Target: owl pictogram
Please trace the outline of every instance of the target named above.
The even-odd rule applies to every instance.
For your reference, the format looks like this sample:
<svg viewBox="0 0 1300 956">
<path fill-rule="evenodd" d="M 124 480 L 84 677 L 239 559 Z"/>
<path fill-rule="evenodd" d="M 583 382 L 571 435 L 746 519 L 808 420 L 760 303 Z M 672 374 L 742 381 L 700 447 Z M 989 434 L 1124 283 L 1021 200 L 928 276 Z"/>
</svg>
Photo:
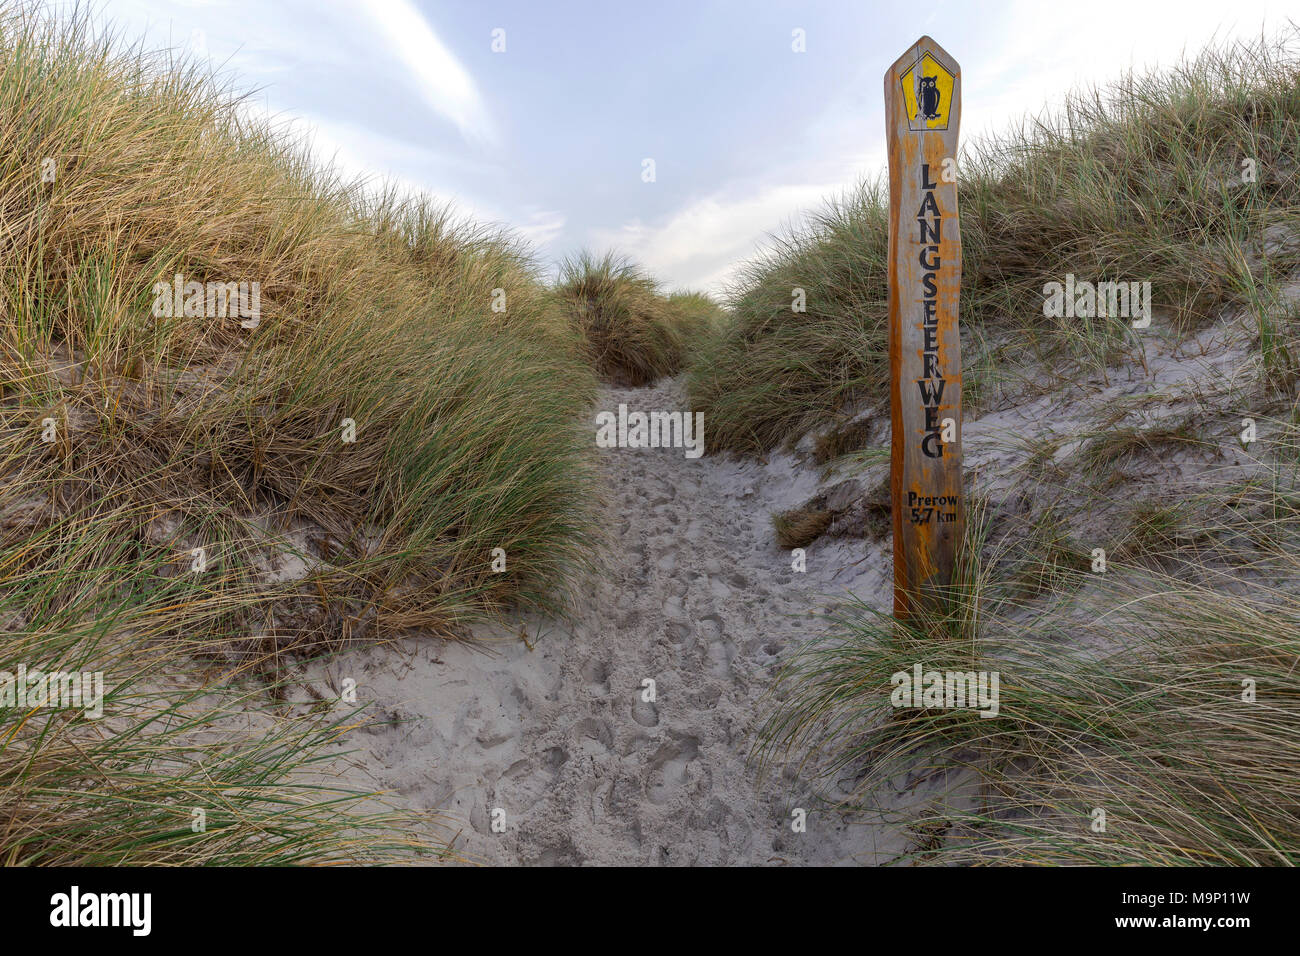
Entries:
<svg viewBox="0 0 1300 956">
<path fill-rule="evenodd" d="M 932 120 L 939 118 L 940 92 L 937 86 L 936 77 L 922 75 L 919 79 L 919 87 L 917 101 L 917 119 Z"/>
</svg>

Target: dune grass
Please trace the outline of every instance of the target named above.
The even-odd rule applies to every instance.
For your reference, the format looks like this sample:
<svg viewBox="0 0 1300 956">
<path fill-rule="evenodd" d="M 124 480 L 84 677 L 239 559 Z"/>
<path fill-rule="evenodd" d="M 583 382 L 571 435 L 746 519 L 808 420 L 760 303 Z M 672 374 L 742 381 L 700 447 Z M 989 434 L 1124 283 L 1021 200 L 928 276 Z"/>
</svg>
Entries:
<svg viewBox="0 0 1300 956">
<path fill-rule="evenodd" d="M 675 291 L 667 296 L 669 311 L 669 322 L 679 330 L 683 341 L 684 361 L 687 366 L 708 348 L 709 339 L 724 333 L 729 321 L 729 315 L 720 302 L 714 297 L 706 293 L 690 291 Z"/>
<path fill-rule="evenodd" d="M 566 590 L 586 564 L 594 538 L 589 442 L 579 423 L 596 385 L 573 331 L 526 249 L 508 235 L 465 222 L 423 199 L 369 191 L 316 165 L 307 150 L 243 108 L 239 97 L 199 68 L 125 45 L 81 15 L 52 21 L 33 6 L 18 6 L 0 18 L 0 206 L 4 211 L 4 255 L 0 260 L 0 622 L 0 671 L 68 660 L 104 673 L 108 686 L 152 686 L 181 666 L 173 653 L 197 655 L 275 685 L 285 651 L 315 653 L 410 631 L 455 636 L 463 619 L 514 606 L 563 612 Z M 178 770 L 179 731 L 102 735 L 103 724 L 0 707 L 0 859 L 70 862 L 323 862 L 348 849 L 334 797 L 318 805 L 289 794 L 294 773 L 331 735 L 330 726 L 229 743 L 228 757 Z M 201 771 L 210 785 L 235 794 L 226 836 L 163 835 L 171 801 L 187 802 Z M 183 283 L 258 283 L 258 307 L 235 315 L 210 293 L 168 310 L 175 276 Z M 165 695 L 144 711 L 160 718 L 178 705 Z M 225 714 L 231 702 L 203 704 Z"/>
<path fill-rule="evenodd" d="M 1090 281 L 1150 281 L 1157 331 L 1189 329 L 1232 307 L 1247 307 L 1257 320 L 1271 377 L 1295 380 L 1295 321 L 1278 302 L 1278 285 L 1300 267 L 1300 169 L 1295 152 L 1300 133 L 1300 56 L 1294 31 L 1278 39 L 1213 48 L 1156 74 L 1126 76 L 1109 87 L 1075 93 L 1062 109 L 1030 119 L 1001 137 L 966 145 L 959 159 L 958 193 L 963 249 L 960 319 L 964 337 L 964 393 L 970 407 L 996 397 L 1006 369 L 1076 363 L 1099 370 L 1134 353 L 1135 334 L 1125 319 L 1067 320 L 1043 316 L 1043 286 L 1071 274 Z M 734 322 L 691 366 L 691 403 L 709 416 L 712 448 L 760 454 L 836 418 L 847 406 L 887 403 L 887 195 L 880 182 L 869 181 L 809 216 L 744 267 L 729 296 Z"/>
<path fill-rule="evenodd" d="M 967 410 L 1105 380 L 1118 365 L 1145 363 L 1141 341 L 1126 320 L 1061 320 L 1043 316 L 1043 284 L 1065 278 L 1151 281 L 1154 333 L 1178 341 L 1207 323 L 1238 312 L 1254 322 L 1257 350 L 1229 382 L 1201 381 L 1193 407 L 1153 422 L 1136 413 L 1162 401 L 1155 393 L 1097 409 L 1095 428 L 1061 437 L 1050 426 L 1014 437 L 1018 473 L 1002 476 L 1003 498 L 974 497 L 956 580 L 939 604 L 902 623 L 862 599 L 839 606 L 831 632 L 801 648 L 780 674 L 753 759 L 766 771 L 791 762 L 820 784 L 824 801 L 907 827 L 913 841 L 897 861 L 910 864 L 1294 865 L 1300 861 L 1300 614 L 1300 423 L 1295 404 L 1297 337 L 1294 296 L 1283 294 L 1300 270 L 1300 68 L 1294 33 L 1280 40 L 1212 49 L 1156 76 L 1129 76 L 964 152 L 958 186 L 963 238 L 962 327 Z M 847 419 L 861 405 L 886 406 L 886 204 L 878 185 L 868 184 L 817 213 L 748 267 L 731 298 L 734 322 L 691 370 L 692 398 L 709 415 L 715 447 L 756 454 Z M 919 665 L 926 671 L 999 674 L 999 713 L 983 718 L 974 707 L 895 707 L 895 676 Z M 1224 453 L 1243 410 L 1258 420 L 1263 441 Z M 791 311 L 801 289 L 808 311 Z M 894 800 L 903 779 L 909 799 Z"/>
<path fill-rule="evenodd" d="M 1226 469 L 1201 477 L 1197 490 L 1134 499 L 1126 488 L 1110 496 L 1081 463 L 1059 500 L 1073 502 L 1074 514 L 1000 507 L 1000 502 L 976 501 L 957 577 L 946 604 L 904 624 L 860 600 L 840 609 L 832 633 L 803 647 L 780 676 L 755 757 L 765 768 L 793 760 L 826 785 L 825 798 L 910 827 L 916 839 L 898 862 L 1143 865 L 1296 865 L 1300 858 L 1300 670 L 1300 420 L 1293 414 L 1266 423 L 1270 438 L 1251 449 L 1251 469 Z M 973 709 L 893 707 L 891 677 L 920 663 L 925 671 L 996 672 L 1001 684 L 997 717 L 983 718 Z M 927 781 L 925 798 L 907 810 L 888 807 L 876 799 L 899 774 Z M 1091 572 L 1087 555 L 1100 543 L 1110 555 L 1105 574 Z M 1070 518 L 1091 517 L 1090 537 L 1069 534 Z"/>
<path fill-rule="evenodd" d="M 832 513 L 826 509 L 808 506 L 777 513 L 772 516 L 773 529 L 779 546 L 783 548 L 804 548 L 827 530 L 832 520 Z"/>
<path fill-rule="evenodd" d="M 40 498 L 36 513 L 53 518 L 86 509 L 127 509 L 139 532 L 141 513 L 170 520 L 174 546 L 197 545 L 221 528 L 256 521 L 272 532 L 306 522 L 337 539 L 329 564 L 338 580 L 364 578 L 379 609 L 400 590 L 406 614 L 457 604 L 545 603 L 585 552 L 587 477 L 575 413 L 595 392 L 561 317 L 523 249 L 507 237 L 485 233 L 420 200 L 370 195 L 311 166 L 307 156 L 242 114 L 236 102 L 200 74 L 171 68 L 141 52 L 115 56 L 107 37 L 91 35 L 83 22 L 47 29 L 29 18 L 8 21 L 0 93 L 6 117 L 37 117 L 6 128 L 2 187 L 11 249 L 0 275 L 0 340 L 4 347 L 4 479 Z M 178 274 L 188 282 L 258 281 L 262 313 L 253 328 L 235 316 L 155 315 L 156 285 Z M 507 574 L 493 575 L 488 552 L 499 546 L 511 557 Z M 54 159 L 56 180 L 41 182 L 41 157 Z M 49 417 L 56 440 L 38 440 Z M 506 311 L 493 312 L 498 289 Z"/>
<path fill-rule="evenodd" d="M 588 361 L 602 381 L 622 386 L 642 386 L 681 371 L 690 356 L 701 351 L 702 345 L 724 321 L 725 314 L 719 305 L 703 293 L 679 292 L 668 295 L 643 269 L 624 256 L 609 252 L 601 257 L 585 251 L 563 262 L 555 289 L 569 316 L 570 324 L 584 342 Z"/>
</svg>

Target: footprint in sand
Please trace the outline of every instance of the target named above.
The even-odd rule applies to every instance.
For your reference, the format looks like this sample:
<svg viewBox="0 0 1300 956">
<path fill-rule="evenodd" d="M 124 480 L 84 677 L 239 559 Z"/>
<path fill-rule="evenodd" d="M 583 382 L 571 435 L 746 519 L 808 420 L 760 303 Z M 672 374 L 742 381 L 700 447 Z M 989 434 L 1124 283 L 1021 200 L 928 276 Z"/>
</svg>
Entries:
<svg viewBox="0 0 1300 956">
<path fill-rule="evenodd" d="M 548 748 L 542 753 L 542 760 L 543 766 L 554 775 L 558 775 L 562 768 L 569 758 L 568 752 L 560 747 L 557 746 Z"/>
<path fill-rule="evenodd" d="M 638 692 L 631 709 L 632 718 L 637 724 L 648 728 L 657 726 L 659 721 L 658 710 L 654 703 L 642 700 Z"/>
<path fill-rule="evenodd" d="M 648 779 L 647 796 L 652 803 L 659 805 L 667 802 L 675 791 L 686 781 L 690 762 L 699 755 L 699 739 L 692 736 L 683 736 L 676 740 L 662 745 L 651 759 Z"/>
<path fill-rule="evenodd" d="M 590 755 L 598 755 L 606 753 L 610 750 L 613 744 L 613 734 L 610 725 L 605 721 L 594 718 L 586 718 L 574 726 L 574 734 L 579 752 Z"/>
<path fill-rule="evenodd" d="M 670 623 L 665 626 L 664 631 L 665 635 L 671 643 L 680 645 L 692 634 L 691 629 L 684 624 L 676 623 Z"/>
<path fill-rule="evenodd" d="M 592 694 L 598 696 L 606 696 L 610 691 L 608 680 L 610 667 L 607 662 L 593 660 L 584 664 L 581 670 L 582 676 Z"/>
<path fill-rule="evenodd" d="M 710 614 L 700 620 L 698 627 L 698 631 L 708 644 L 706 659 L 710 673 L 715 677 L 726 678 L 730 676 L 730 669 L 737 652 L 735 644 L 724 635 L 721 617 Z"/>
</svg>

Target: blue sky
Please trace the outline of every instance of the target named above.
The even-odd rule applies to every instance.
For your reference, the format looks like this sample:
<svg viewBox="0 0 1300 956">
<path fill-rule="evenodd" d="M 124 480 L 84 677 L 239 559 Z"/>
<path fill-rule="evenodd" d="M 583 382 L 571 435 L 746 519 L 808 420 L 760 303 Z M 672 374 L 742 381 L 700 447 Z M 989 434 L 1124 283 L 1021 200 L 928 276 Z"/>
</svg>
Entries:
<svg viewBox="0 0 1300 956">
<path fill-rule="evenodd" d="M 771 234 L 823 200 L 884 168 L 882 73 L 920 34 L 929 33 L 957 59 L 963 70 L 963 141 L 1051 104 L 1076 84 L 1103 81 L 1129 67 L 1159 66 L 1218 37 L 1251 37 L 1287 27 L 1287 4 L 1248 0 L 1225 3 L 1096 0 L 1067 8 L 1052 2 L 922 3 L 657 0 L 647 3 L 465 0 L 106 0 L 97 9 L 129 38 L 207 58 L 241 89 L 257 89 L 252 106 L 310 135 L 315 150 L 348 174 L 389 181 L 451 201 L 466 215 L 511 225 L 532 240 L 548 264 L 582 248 L 617 248 L 637 258 L 669 286 L 722 289 L 730 272 Z M 641 179 L 645 158 L 655 160 L 655 182 Z M 804 30 L 806 53 L 791 49 L 795 29 Z M 493 30 L 504 30 L 505 52 L 493 52 Z"/>
</svg>

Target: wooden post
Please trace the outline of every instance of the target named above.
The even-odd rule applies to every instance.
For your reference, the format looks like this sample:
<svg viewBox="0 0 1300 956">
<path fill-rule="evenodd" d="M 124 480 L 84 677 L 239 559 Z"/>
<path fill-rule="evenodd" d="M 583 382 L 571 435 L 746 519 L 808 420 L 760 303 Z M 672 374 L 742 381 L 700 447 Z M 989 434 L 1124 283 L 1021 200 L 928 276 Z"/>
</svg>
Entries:
<svg viewBox="0 0 1300 956">
<path fill-rule="evenodd" d="M 923 36 L 889 68 L 884 78 L 890 187 L 889 284 L 889 334 L 892 434 L 891 465 L 896 617 L 907 617 L 932 590 L 951 586 L 965 521 L 961 459 L 961 371 L 958 314 L 961 259 L 956 180 L 956 160 L 960 113 L 960 68 L 933 39 Z"/>
</svg>

